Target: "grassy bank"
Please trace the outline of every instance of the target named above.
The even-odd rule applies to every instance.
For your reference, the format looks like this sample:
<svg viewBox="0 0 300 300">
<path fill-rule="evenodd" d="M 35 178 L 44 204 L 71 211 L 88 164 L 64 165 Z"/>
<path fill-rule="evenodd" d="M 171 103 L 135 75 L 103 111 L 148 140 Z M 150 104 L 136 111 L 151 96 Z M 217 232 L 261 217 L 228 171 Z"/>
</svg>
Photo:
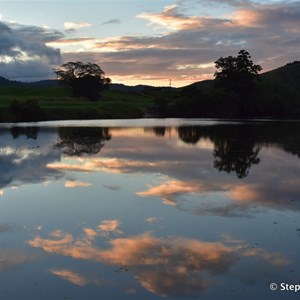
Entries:
<svg viewBox="0 0 300 300">
<path fill-rule="evenodd" d="M 136 92 L 103 91 L 100 100 L 96 102 L 91 102 L 84 98 L 76 98 L 72 96 L 69 90 L 61 87 L 0 87 L 0 122 L 36 121 L 47 120 L 84 119 L 94 119 L 137 118 L 141 117 L 146 113 L 148 108 L 153 104 L 153 95 Z"/>
</svg>

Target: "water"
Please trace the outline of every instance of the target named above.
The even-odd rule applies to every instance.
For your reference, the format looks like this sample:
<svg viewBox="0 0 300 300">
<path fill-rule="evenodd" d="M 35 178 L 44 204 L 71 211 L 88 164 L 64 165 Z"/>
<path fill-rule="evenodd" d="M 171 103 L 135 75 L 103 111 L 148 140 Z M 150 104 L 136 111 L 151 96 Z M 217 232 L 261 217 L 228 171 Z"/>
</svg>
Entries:
<svg viewBox="0 0 300 300">
<path fill-rule="evenodd" d="M 229 122 L 173 119 L 175 120 L 150 120 L 58 122 L 27 124 L 17 127 L 7 124 L 0 127 L 0 299 L 7 299 L 191 299 L 295 299 L 300 296 L 294 291 L 281 291 L 281 284 L 300 285 L 300 220 L 299 216 L 300 204 L 300 122 Z M 270 291 L 270 283 L 278 284 L 278 291 Z"/>
</svg>

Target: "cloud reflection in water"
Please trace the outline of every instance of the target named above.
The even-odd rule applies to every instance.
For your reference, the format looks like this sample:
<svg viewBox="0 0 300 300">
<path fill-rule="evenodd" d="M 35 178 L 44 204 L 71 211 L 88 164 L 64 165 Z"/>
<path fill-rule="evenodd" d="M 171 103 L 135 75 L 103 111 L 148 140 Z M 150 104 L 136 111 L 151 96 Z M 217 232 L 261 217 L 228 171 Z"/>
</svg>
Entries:
<svg viewBox="0 0 300 300">
<path fill-rule="evenodd" d="M 257 264 L 261 268 L 275 272 L 290 263 L 282 254 L 269 252 L 261 248 L 250 248 L 245 241 L 235 240 L 228 237 L 220 241 L 210 242 L 184 237 L 156 237 L 147 232 L 133 236 L 110 238 L 100 247 L 96 245 L 96 238 L 101 238 L 101 231 L 115 229 L 119 226 L 112 226 L 115 222 L 102 222 L 96 229 L 84 230 L 80 236 L 76 237 L 71 234 L 59 230 L 50 233 L 49 238 L 38 236 L 28 241 L 29 245 L 43 250 L 49 253 L 53 253 L 78 259 L 93 261 L 112 266 L 126 266 L 143 288 L 153 293 L 164 296 L 188 297 L 197 295 L 217 282 L 219 276 L 231 276 L 230 270 L 240 263 Z M 52 269 L 51 273 L 81 286 L 91 283 L 81 275 L 64 269 Z M 97 284 L 97 279 L 93 283 Z M 92 232 L 93 238 L 90 238 Z"/>
</svg>

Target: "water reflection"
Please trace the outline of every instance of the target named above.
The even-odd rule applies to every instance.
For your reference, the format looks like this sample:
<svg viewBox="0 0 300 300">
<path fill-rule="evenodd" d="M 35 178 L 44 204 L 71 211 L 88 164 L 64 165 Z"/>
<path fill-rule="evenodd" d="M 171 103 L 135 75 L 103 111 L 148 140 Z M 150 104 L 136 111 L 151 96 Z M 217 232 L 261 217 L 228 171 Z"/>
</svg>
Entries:
<svg viewBox="0 0 300 300">
<path fill-rule="evenodd" d="M 63 153 L 72 156 L 80 156 L 84 154 L 92 155 L 98 153 L 105 144 L 105 141 L 111 140 L 111 136 L 108 128 L 86 128 L 80 127 L 76 128 L 73 127 L 59 128 L 59 138 L 55 146 L 61 148 Z"/>
<path fill-rule="evenodd" d="M 243 178 L 247 176 L 250 170 L 253 165 L 259 164 L 260 160 L 258 156 L 261 146 L 266 146 L 271 145 L 279 147 L 288 152 L 299 156 L 300 150 L 300 140 L 297 131 L 299 124 L 291 123 L 292 124 L 285 123 L 281 124 L 275 123 L 269 124 L 245 124 L 237 126 L 235 125 L 219 126 L 200 126 L 178 127 L 178 137 L 184 142 L 190 144 L 196 144 L 202 139 L 208 138 L 214 145 L 214 149 L 213 154 L 214 158 L 214 167 L 221 171 L 225 171 L 228 173 L 235 172 L 238 178 Z"/>
<path fill-rule="evenodd" d="M 24 128 L 21 127 L 17 128 L 13 128 L 10 130 L 1 130 L 0 143 L 0 164 L 1 168 L 0 181 L 0 189 L 9 186 L 15 186 L 22 182 L 27 183 L 34 183 L 47 181 L 49 177 L 54 179 L 62 176 L 58 173 L 46 168 L 47 163 L 59 160 L 61 156 L 61 154 L 53 149 L 53 145 L 56 138 L 56 132 L 48 131 L 44 131 L 40 138 L 38 134 L 39 130 L 37 127 Z"/>
<path fill-rule="evenodd" d="M 197 144 L 203 135 L 201 128 L 202 127 L 192 126 L 188 127 L 184 126 L 186 127 L 179 127 L 178 130 L 178 135 L 180 139 L 184 142 L 188 144 Z"/>
<path fill-rule="evenodd" d="M 248 299 L 280 299 L 280 294 L 269 294 L 268 283 L 273 282 L 294 282 L 299 273 L 300 257 L 296 250 L 298 246 L 300 198 L 299 162 L 300 142 L 298 123 L 217 124 L 205 126 L 200 122 L 199 126 L 133 127 L 39 127 L 7 129 L 0 130 L 0 243 L 0 292 L 4 285 L 11 299 L 23 298 L 39 299 L 44 289 L 43 299 L 59 299 L 65 297 L 77 299 L 98 299 L 100 290 L 101 297 L 115 299 L 156 299 L 167 298 Z M 34 292 L 30 283 L 39 281 L 39 286 Z M 26 282 L 21 287 L 20 275 Z"/>
<path fill-rule="evenodd" d="M 119 223 L 114 220 L 106 220 L 95 229 L 84 227 L 82 235 L 76 237 L 69 233 L 61 231 L 50 232 L 48 239 L 38 236 L 27 242 L 33 247 L 40 248 L 47 252 L 71 257 L 75 259 L 89 260 L 113 266 L 121 266 L 118 270 L 130 271 L 142 287 L 151 292 L 163 296 L 188 297 L 194 297 L 217 282 L 220 276 L 234 276 L 229 271 L 236 265 L 248 261 L 258 265 L 263 275 L 267 277 L 278 272 L 282 272 L 282 268 L 290 263 L 282 254 L 269 252 L 259 248 L 250 248 L 246 242 L 225 237 L 222 241 L 209 242 L 183 237 L 166 237 L 158 238 L 149 233 L 144 233 L 134 236 L 109 238 L 102 247 L 96 246 L 96 239 L 103 236 L 103 223 L 105 233 L 123 233 L 118 228 Z M 81 286 L 88 284 L 90 280 L 77 273 L 62 269 L 63 270 L 51 270 L 51 273 Z M 255 275 L 248 273 L 238 279 L 242 281 Z M 258 270 L 252 269 L 248 272 L 257 272 Z M 94 283 L 98 283 L 98 279 L 93 279 Z"/>
<path fill-rule="evenodd" d="M 213 153 L 214 159 L 214 167 L 221 171 L 226 171 L 227 173 L 234 172 L 237 174 L 238 178 L 243 178 L 248 175 L 252 165 L 258 164 L 260 161 L 258 155 L 260 148 L 256 146 L 252 143 L 248 141 L 241 139 L 228 140 L 224 139 L 225 140 L 219 140 L 215 142 L 215 148 Z"/>
<path fill-rule="evenodd" d="M 156 136 L 164 137 L 165 136 L 166 128 L 164 127 L 155 127 L 153 128 L 153 132 L 154 132 Z"/>
<path fill-rule="evenodd" d="M 14 139 L 19 138 L 21 134 L 22 135 L 25 135 L 28 139 L 32 139 L 36 140 L 38 135 L 39 129 L 38 127 L 12 127 L 10 131 Z"/>
</svg>

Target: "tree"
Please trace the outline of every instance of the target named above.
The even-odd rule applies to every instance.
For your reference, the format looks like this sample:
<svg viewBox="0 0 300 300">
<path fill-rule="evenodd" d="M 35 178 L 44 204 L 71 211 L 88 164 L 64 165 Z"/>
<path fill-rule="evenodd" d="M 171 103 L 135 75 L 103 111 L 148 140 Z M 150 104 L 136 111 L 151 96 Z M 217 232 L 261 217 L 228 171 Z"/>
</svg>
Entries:
<svg viewBox="0 0 300 300">
<path fill-rule="evenodd" d="M 217 87 L 226 87 L 236 92 L 240 96 L 245 95 L 251 91 L 254 85 L 254 81 L 258 78 L 258 74 L 263 68 L 259 65 L 255 65 L 251 59 L 250 54 L 245 50 L 240 50 L 237 57 L 230 56 L 226 57 L 221 57 L 215 62 L 215 66 L 217 70 L 214 74 L 216 81 Z"/>
<path fill-rule="evenodd" d="M 53 69 L 59 80 L 61 80 L 63 84 L 71 88 L 74 96 L 77 97 L 86 97 L 92 101 L 96 101 L 99 97 L 101 91 L 107 87 L 111 82 L 110 78 L 105 77 L 105 73 L 104 72 L 99 65 L 89 62 L 85 64 L 81 62 L 68 62 L 62 65 L 57 69 Z"/>
</svg>

